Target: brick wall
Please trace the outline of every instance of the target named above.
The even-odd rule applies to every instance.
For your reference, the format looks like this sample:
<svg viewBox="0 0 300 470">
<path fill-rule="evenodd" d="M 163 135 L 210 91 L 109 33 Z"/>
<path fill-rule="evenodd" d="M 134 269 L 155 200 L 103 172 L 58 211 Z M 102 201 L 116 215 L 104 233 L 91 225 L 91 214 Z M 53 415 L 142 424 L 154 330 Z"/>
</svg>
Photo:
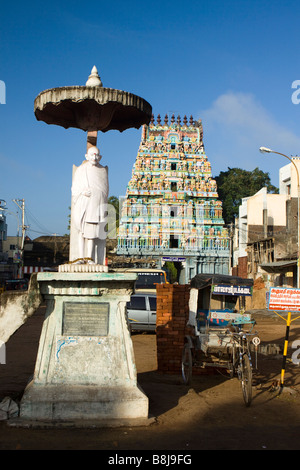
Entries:
<svg viewBox="0 0 300 470">
<path fill-rule="evenodd" d="M 160 284 L 156 286 L 157 298 L 157 310 L 156 331 L 158 372 L 164 374 L 181 374 L 181 365 L 185 334 L 193 336 L 195 329 L 186 326 L 189 314 L 189 305 L 190 285 L 184 285 Z M 196 365 L 193 368 L 192 375 L 210 375 L 216 373 L 214 368 L 210 367 L 206 368 L 201 368 Z"/>
<path fill-rule="evenodd" d="M 244 257 L 239 257 L 238 260 L 238 265 L 233 267 L 232 270 L 232 276 L 239 276 L 237 277 L 247 278 L 248 276 L 248 257 L 246 256 Z"/>
<path fill-rule="evenodd" d="M 242 278 L 247 278 L 248 276 L 248 268 L 247 264 L 248 260 L 247 256 L 243 256 L 245 257 L 239 257 L 238 260 L 238 271 L 237 275 Z"/>
<path fill-rule="evenodd" d="M 188 319 L 189 309 L 189 299 L 190 285 L 184 285 L 162 284 L 157 286 L 157 314 L 156 327 L 157 349 L 157 354 L 158 372 L 168 374 L 181 374 L 181 363 L 182 353 L 186 331 L 186 324 Z"/>
</svg>

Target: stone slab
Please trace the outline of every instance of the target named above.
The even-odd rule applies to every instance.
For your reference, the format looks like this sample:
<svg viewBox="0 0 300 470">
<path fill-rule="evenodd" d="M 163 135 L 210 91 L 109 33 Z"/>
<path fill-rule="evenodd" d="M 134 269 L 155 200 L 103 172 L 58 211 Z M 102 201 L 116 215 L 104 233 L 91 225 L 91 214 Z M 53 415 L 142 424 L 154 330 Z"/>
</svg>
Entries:
<svg viewBox="0 0 300 470">
<path fill-rule="evenodd" d="M 28 420 L 21 418 L 14 418 L 7 421 L 7 425 L 10 427 L 21 428 L 35 428 L 39 429 L 60 428 L 82 429 L 107 428 L 132 427 L 143 427 L 152 425 L 156 423 L 156 418 L 152 416 L 145 418 L 137 418 L 109 419 L 85 420 L 72 420 L 56 421 Z"/>
<path fill-rule="evenodd" d="M 138 386 L 124 387 L 102 387 L 87 385 L 71 385 L 59 384 L 51 385 L 49 384 L 37 386 L 32 382 L 27 388 L 26 393 L 26 399 L 21 406 L 21 414 L 22 420 L 41 421 L 45 422 L 82 421 L 115 420 L 122 421 L 142 419 L 144 420 L 148 419 L 148 399 L 142 390 Z"/>
</svg>

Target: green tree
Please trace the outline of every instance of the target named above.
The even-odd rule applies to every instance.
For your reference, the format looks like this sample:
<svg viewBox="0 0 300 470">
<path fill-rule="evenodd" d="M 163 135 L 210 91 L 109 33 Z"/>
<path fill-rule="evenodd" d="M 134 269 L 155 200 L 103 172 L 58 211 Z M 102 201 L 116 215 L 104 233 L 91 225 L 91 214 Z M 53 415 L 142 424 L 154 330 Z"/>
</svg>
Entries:
<svg viewBox="0 0 300 470">
<path fill-rule="evenodd" d="M 173 262 L 170 262 L 168 260 L 165 264 L 166 270 L 168 273 L 169 280 L 171 284 L 172 284 L 177 281 L 177 270 Z"/>
<path fill-rule="evenodd" d="M 118 197 L 114 196 L 110 196 L 108 199 L 108 204 L 109 204 L 113 205 L 116 211 L 116 222 L 117 228 L 119 225 L 119 201 Z"/>
<path fill-rule="evenodd" d="M 223 204 L 223 217 L 226 224 L 233 222 L 235 217 L 237 217 L 242 198 L 253 196 L 257 192 L 264 187 L 267 187 L 268 193 L 278 193 L 278 188 L 277 188 L 271 184 L 269 173 L 262 172 L 258 167 L 251 171 L 244 170 L 239 168 L 228 168 L 228 170 L 224 172 L 220 172 L 219 176 L 215 177 L 217 184 L 219 197 Z"/>
</svg>

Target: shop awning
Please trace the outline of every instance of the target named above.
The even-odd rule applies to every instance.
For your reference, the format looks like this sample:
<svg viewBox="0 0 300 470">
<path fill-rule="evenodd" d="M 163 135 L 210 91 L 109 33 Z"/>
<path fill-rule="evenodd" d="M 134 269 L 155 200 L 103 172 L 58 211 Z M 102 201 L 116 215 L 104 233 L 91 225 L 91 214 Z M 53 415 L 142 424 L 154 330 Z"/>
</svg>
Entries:
<svg viewBox="0 0 300 470">
<path fill-rule="evenodd" d="M 264 263 L 260 265 L 261 268 L 268 272 L 274 272 L 272 273 L 281 272 L 291 267 L 296 266 L 297 266 L 297 260 L 284 260 L 282 261 L 277 261 L 270 263 Z"/>
<path fill-rule="evenodd" d="M 242 278 L 236 276 L 217 274 L 198 274 L 192 279 L 190 284 L 192 288 L 201 289 L 217 284 L 228 286 L 232 286 L 236 285 L 241 286 L 253 286 L 253 279 Z"/>
</svg>

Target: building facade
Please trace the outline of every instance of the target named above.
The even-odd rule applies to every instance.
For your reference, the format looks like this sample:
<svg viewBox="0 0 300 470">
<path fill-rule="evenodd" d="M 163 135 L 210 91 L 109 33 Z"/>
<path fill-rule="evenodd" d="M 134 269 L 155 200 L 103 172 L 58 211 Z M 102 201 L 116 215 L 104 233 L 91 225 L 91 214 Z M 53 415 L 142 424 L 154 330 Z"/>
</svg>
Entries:
<svg viewBox="0 0 300 470">
<path fill-rule="evenodd" d="M 299 237 L 300 233 L 298 211 L 298 174 L 300 174 L 300 158 L 292 157 L 293 162 L 279 169 L 279 194 L 267 194 L 267 188 L 263 188 L 254 195 L 243 199 L 239 211 L 239 217 L 235 225 L 235 234 L 233 246 L 234 274 L 255 279 L 263 279 L 267 290 L 273 286 L 297 287 L 297 272 Z"/>
<path fill-rule="evenodd" d="M 162 121 L 159 114 L 155 123 L 153 116 L 149 126 L 143 126 L 141 141 L 121 212 L 119 228 L 117 255 L 134 257 L 148 257 L 155 260 L 158 267 L 162 267 L 165 261 L 176 262 L 181 274 L 179 281 L 185 283 L 198 273 L 220 273 L 227 274 L 229 270 L 229 236 L 222 217 L 222 204 L 218 197 L 216 182 L 212 177 L 211 166 L 204 151 L 202 122 L 193 120 L 192 115 L 188 123 L 186 116 L 181 123 L 179 115 L 176 121 L 173 114 L 169 124 L 168 116 Z"/>
</svg>

